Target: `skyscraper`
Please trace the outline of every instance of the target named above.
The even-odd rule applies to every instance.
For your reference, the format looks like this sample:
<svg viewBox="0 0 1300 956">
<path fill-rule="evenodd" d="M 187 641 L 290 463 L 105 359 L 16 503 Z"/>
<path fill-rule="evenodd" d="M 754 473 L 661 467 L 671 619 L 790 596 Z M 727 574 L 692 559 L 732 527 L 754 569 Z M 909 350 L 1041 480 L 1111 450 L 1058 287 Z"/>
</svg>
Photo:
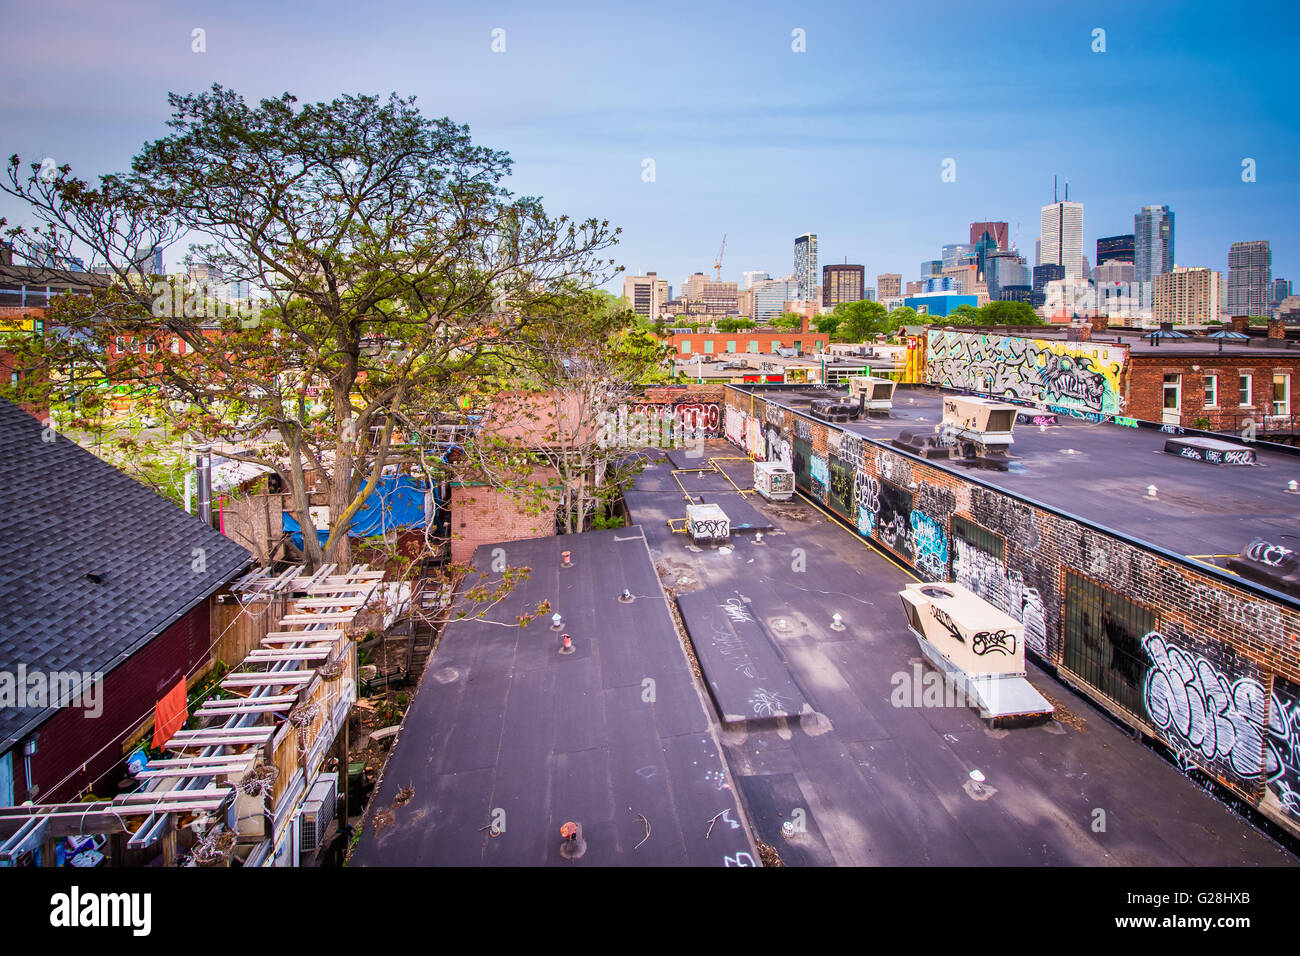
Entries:
<svg viewBox="0 0 1300 956">
<path fill-rule="evenodd" d="M 1179 267 L 1158 275 L 1154 280 L 1154 317 L 1157 321 L 1181 324 L 1200 324 L 1220 321 L 1221 290 L 1222 276 L 1216 271 L 1201 267 L 1191 268 Z"/>
<path fill-rule="evenodd" d="M 623 294 L 633 311 L 642 316 L 652 319 L 657 319 L 669 297 L 668 285 L 666 281 L 657 277 L 656 272 L 649 272 L 642 276 L 629 276 L 624 279 Z"/>
<path fill-rule="evenodd" d="M 785 303 L 797 298 L 797 283 L 793 278 L 756 281 L 752 288 L 753 306 L 753 313 L 752 317 L 757 324 L 762 325 L 783 315 Z"/>
<path fill-rule="evenodd" d="M 815 234 L 807 233 L 796 237 L 794 245 L 794 274 L 797 284 L 799 301 L 813 301 L 819 276 L 818 265 L 817 238 Z"/>
<path fill-rule="evenodd" d="M 751 270 L 742 273 L 741 291 L 746 291 L 752 289 L 755 284 L 760 281 L 765 281 L 771 278 L 767 271 Z"/>
<path fill-rule="evenodd" d="M 1005 252 L 1008 248 L 1008 223 L 1004 221 L 997 222 L 975 222 L 970 224 L 970 246 L 977 247 L 986 234 L 995 244 L 996 250 Z"/>
<path fill-rule="evenodd" d="M 1065 278 L 1072 280 L 1081 280 L 1083 276 L 1083 204 L 1063 199 L 1041 208 L 1041 242 L 1040 265 L 1057 264 L 1063 267 Z"/>
<path fill-rule="evenodd" d="M 1260 316 L 1268 314 L 1270 308 L 1271 256 L 1268 240 L 1234 242 L 1230 248 L 1227 287 L 1227 311 L 1230 316 Z"/>
<path fill-rule="evenodd" d="M 1291 281 L 1283 278 L 1277 278 L 1272 281 L 1271 288 L 1272 288 L 1271 305 L 1275 307 L 1291 295 L 1292 286 Z"/>
<path fill-rule="evenodd" d="M 1134 246 L 1136 282 L 1151 282 L 1154 276 L 1171 271 L 1175 264 L 1174 231 L 1174 214 L 1168 205 L 1156 206 L 1150 205 L 1142 208 L 1135 216 L 1135 235 Z"/>
<path fill-rule="evenodd" d="M 901 274 L 888 273 L 878 275 L 877 280 L 878 297 L 882 300 L 901 295 L 902 287 L 902 278 Z"/>
<path fill-rule="evenodd" d="M 942 269 L 947 269 L 955 267 L 961 259 L 970 253 L 974 249 L 974 244 L 951 243 L 943 245 L 941 251 Z"/>
<path fill-rule="evenodd" d="M 822 306 L 831 307 L 841 303 L 861 301 L 864 297 L 865 277 L 865 266 L 852 264 L 824 265 L 822 272 Z"/>
<path fill-rule="evenodd" d="M 1096 239 L 1096 263 L 1099 267 L 1107 262 L 1114 261 L 1134 263 L 1135 247 L 1135 234 L 1127 234 Z"/>
</svg>

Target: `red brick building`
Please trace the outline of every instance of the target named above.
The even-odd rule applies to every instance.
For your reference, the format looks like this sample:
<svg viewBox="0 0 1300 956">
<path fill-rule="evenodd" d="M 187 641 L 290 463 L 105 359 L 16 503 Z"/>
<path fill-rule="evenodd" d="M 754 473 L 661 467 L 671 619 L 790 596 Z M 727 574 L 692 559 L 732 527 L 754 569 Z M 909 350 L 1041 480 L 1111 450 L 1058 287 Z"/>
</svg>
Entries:
<svg viewBox="0 0 1300 956">
<path fill-rule="evenodd" d="M 773 354 L 779 348 L 792 348 L 801 354 L 825 351 L 829 346 L 829 335 L 811 330 L 809 315 L 805 313 L 801 329 L 752 329 L 733 332 L 710 332 L 703 330 L 693 333 L 683 332 L 673 333 L 669 339 L 675 357 L 679 359 L 695 355 L 722 355 L 734 353 Z"/>
</svg>

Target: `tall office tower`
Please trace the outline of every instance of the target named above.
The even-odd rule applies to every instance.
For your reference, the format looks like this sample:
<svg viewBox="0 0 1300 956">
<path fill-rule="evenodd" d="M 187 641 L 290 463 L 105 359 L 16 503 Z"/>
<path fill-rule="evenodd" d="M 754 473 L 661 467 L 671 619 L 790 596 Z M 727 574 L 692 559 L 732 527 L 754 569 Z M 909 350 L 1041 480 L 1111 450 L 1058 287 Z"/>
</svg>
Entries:
<svg viewBox="0 0 1300 956">
<path fill-rule="evenodd" d="M 629 276 L 624 279 L 623 294 L 633 311 L 646 318 L 655 319 L 659 317 L 664 305 L 669 299 L 669 290 L 667 281 L 657 277 L 657 272 L 648 272 L 643 276 Z"/>
<path fill-rule="evenodd" d="M 797 281 L 792 277 L 782 279 L 763 280 L 756 282 L 751 290 L 753 301 L 753 313 L 752 317 L 757 324 L 762 325 L 782 316 L 786 302 L 797 299 Z"/>
<path fill-rule="evenodd" d="M 765 281 L 771 278 L 769 274 L 765 271 L 751 270 L 742 273 L 741 291 L 751 290 L 756 282 Z"/>
<path fill-rule="evenodd" d="M 846 264 L 824 266 L 822 272 L 822 306 L 831 307 L 841 303 L 862 301 L 865 284 L 865 270 L 864 265 Z"/>
<path fill-rule="evenodd" d="M 1291 290 L 1292 286 L 1291 281 L 1283 278 L 1278 278 L 1273 280 L 1271 287 L 1272 292 L 1270 302 L 1273 307 L 1279 306 L 1282 301 L 1291 296 Z"/>
<path fill-rule="evenodd" d="M 985 260 L 984 280 L 990 300 L 1000 300 L 1002 289 L 1008 286 L 1030 286 L 1030 275 L 1028 266 L 1020 256 L 1013 250 L 991 252 Z"/>
<path fill-rule="evenodd" d="M 1008 222 L 975 222 L 970 224 L 970 243 L 972 247 L 977 247 L 983 239 L 987 238 L 992 240 L 997 251 L 1004 251 L 1008 250 Z"/>
<path fill-rule="evenodd" d="M 1099 264 L 1093 271 L 1093 279 L 1098 285 L 1122 283 L 1132 284 L 1135 280 L 1135 266 L 1131 261 L 1117 260 L 1108 260 Z"/>
<path fill-rule="evenodd" d="M 1175 216 L 1168 205 L 1157 206 L 1151 205 L 1142 208 L 1135 216 L 1134 262 L 1136 269 L 1136 280 L 1140 282 L 1151 282 L 1154 276 L 1168 272 L 1175 266 Z"/>
<path fill-rule="evenodd" d="M 1065 278 L 1064 268 L 1057 263 L 1045 263 L 1034 267 L 1032 271 L 1032 288 L 1035 293 L 1043 293 L 1047 282 Z"/>
<path fill-rule="evenodd" d="M 1041 264 L 1057 264 L 1063 267 L 1066 279 L 1081 280 L 1083 276 L 1083 204 L 1063 199 L 1041 208 Z"/>
<path fill-rule="evenodd" d="M 973 244 L 951 243 L 941 247 L 942 269 L 947 269 L 956 266 L 961 259 L 973 251 Z"/>
<path fill-rule="evenodd" d="M 867 287 L 864 291 L 864 298 L 868 301 L 877 301 L 877 291 L 875 287 Z"/>
<path fill-rule="evenodd" d="M 902 289 L 902 274 L 886 273 L 877 276 L 877 287 L 879 300 L 883 300 L 901 295 Z"/>
<path fill-rule="evenodd" d="M 1227 293 L 1227 311 L 1230 316 L 1264 316 L 1270 311 L 1271 252 L 1268 240 L 1258 240 L 1233 243 L 1230 248 Z"/>
<path fill-rule="evenodd" d="M 1098 267 L 1110 261 L 1134 262 L 1134 249 L 1135 237 L 1133 233 L 1096 239 L 1096 263 Z"/>
<path fill-rule="evenodd" d="M 944 264 L 942 259 L 938 260 L 927 260 L 922 262 L 920 268 L 920 278 L 925 279 L 934 276 L 938 276 L 942 275 Z"/>
<path fill-rule="evenodd" d="M 798 299 L 804 301 L 813 301 L 819 276 L 818 269 L 817 235 L 809 233 L 796 237 L 794 245 L 794 276 L 798 285 L 799 292 Z"/>
<path fill-rule="evenodd" d="M 1169 272 L 1157 274 L 1153 281 L 1154 287 L 1153 317 L 1158 321 L 1185 324 L 1199 324 L 1219 321 L 1223 298 L 1221 273 L 1202 267 L 1189 268 L 1176 267 Z"/>
<path fill-rule="evenodd" d="M 739 306 L 739 291 L 737 283 L 710 279 L 703 273 L 695 273 L 684 281 L 681 294 L 681 298 L 688 303 L 688 312 L 702 312 L 713 315 L 729 315 L 737 313 Z"/>
</svg>

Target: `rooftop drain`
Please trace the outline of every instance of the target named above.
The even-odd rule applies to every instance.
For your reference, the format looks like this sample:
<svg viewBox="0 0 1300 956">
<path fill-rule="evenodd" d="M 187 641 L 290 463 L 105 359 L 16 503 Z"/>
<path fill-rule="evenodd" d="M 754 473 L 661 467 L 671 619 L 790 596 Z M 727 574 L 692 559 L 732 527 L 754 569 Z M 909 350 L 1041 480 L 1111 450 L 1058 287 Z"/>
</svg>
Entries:
<svg viewBox="0 0 1300 956">
<path fill-rule="evenodd" d="M 568 655 L 574 653 L 575 647 L 571 635 L 566 633 L 562 635 L 559 653 L 563 655 Z"/>
<path fill-rule="evenodd" d="M 586 851 L 586 844 L 582 834 L 582 824 L 574 822 L 565 822 L 561 828 L 562 843 L 560 847 L 560 854 L 566 859 L 575 860 L 581 857 Z"/>
<path fill-rule="evenodd" d="M 628 588 L 624 588 L 617 599 L 622 603 L 633 603 L 634 597 Z"/>
<path fill-rule="evenodd" d="M 560 566 L 564 568 L 572 567 L 573 564 L 571 560 L 571 551 L 565 550 L 561 552 L 561 562 Z"/>
<path fill-rule="evenodd" d="M 843 631 L 846 629 L 843 623 L 841 614 L 838 611 L 832 614 L 832 624 L 830 625 L 832 630 Z"/>
<path fill-rule="evenodd" d="M 557 611 L 552 617 L 551 630 L 558 631 L 562 629 L 563 625 L 563 620 L 562 615 Z"/>
</svg>

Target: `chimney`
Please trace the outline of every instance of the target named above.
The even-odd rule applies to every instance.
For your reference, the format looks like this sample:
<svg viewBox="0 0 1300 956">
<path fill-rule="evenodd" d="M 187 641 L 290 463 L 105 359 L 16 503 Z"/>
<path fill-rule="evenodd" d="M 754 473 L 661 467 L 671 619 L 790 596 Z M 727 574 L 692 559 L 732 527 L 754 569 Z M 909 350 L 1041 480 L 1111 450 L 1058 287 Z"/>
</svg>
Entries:
<svg viewBox="0 0 1300 956">
<path fill-rule="evenodd" d="M 12 266 L 12 261 L 13 249 L 12 244 L 5 242 L 0 242 L 0 266 Z"/>
<path fill-rule="evenodd" d="M 207 445 L 196 447 L 196 461 L 198 504 L 199 516 L 204 523 L 211 527 L 212 508 L 211 495 L 212 486 L 211 477 L 211 447 Z"/>
<path fill-rule="evenodd" d="M 1277 318 L 1269 318 L 1267 326 L 1267 337 L 1271 340 L 1284 340 L 1286 336 L 1285 324 L 1283 319 L 1279 317 Z"/>
<path fill-rule="evenodd" d="M 801 327 L 801 331 L 803 334 L 807 334 L 811 331 L 810 326 L 810 314 L 813 307 L 812 305 L 805 305 L 803 312 L 803 319 Z"/>
<path fill-rule="evenodd" d="M 1245 334 L 1247 331 L 1250 319 L 1246 316 L 1233 316 L 1231 319 L 1231 327 L 1233 331 Z"/>
</svg>

